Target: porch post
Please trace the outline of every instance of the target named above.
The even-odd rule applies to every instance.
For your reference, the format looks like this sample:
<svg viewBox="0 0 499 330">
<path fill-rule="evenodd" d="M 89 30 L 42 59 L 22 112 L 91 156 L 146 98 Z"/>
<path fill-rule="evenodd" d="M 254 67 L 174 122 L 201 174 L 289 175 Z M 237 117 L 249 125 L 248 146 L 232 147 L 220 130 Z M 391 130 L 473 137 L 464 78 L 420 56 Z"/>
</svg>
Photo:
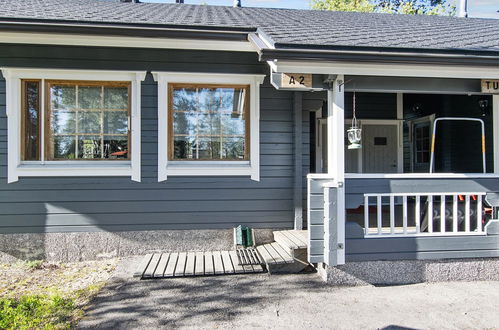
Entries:
<svg viewBox="0 0 499 330">
<path fill-rule="evenodd" d="M 499 143 L 495 143 L 497 140 L 499 136 L 499 95 L 494 95 L 492 96 L 492 100 L 493 106 L 492 104 L 493 114 L 493 138 L 494 144 L 493 142 L 494 154 L 493 158 L 494 160 L 494 172 L 495 174 L 499 174 Z"/>
<path fill-rule="evenodd" d="M 338 75 L 335 80 L 331 83 L 331 87 L 328 91 L 328 107 L 327 130 L 328 148 L 327 152 L 328 162 L 328 175 L 333 178 L 333 189 L 336 189 L 336 194 L 332 193 L 329 187 L 325 187 L 324 202 L 325 202 L 324 223 L 324 248 L 325 262 L 331 266 L 339 265 L 345 263 L 345 202 L 344 179 L 344 92 L 344 75 Z"/>
<path fill-rule="evenodd" d="M 302 149 L 302 134 L 303 126 L 302 117 L 303 107 L 302 92 L 294 92 L 294 102 L 293 106 L 294 110 L 294 208 L 295 212 L 294 219 L 294 230 L 303 230 L 303 182 Z"/>
</svg>

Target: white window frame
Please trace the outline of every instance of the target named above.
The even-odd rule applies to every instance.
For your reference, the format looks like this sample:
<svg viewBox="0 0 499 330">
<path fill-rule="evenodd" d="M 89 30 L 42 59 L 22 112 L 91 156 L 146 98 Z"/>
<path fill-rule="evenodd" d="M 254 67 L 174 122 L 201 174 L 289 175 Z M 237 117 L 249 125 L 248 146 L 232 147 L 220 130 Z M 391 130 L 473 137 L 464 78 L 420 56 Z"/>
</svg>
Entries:
<svg viewBox="0 0 499 330">
<path fill-rule="evenodd" d="M 260 168 L 259 113 L 260 87 L 266 75 L 238 74 L 196 73 L 172 72 L 152 72 L 154 78 L 158 83 L 158 182 L 167 180 L 168 176 L 250 176 L 253 181 L 260 181 Z M 168 85 L 177 83 L 209 84 L 239 84 L 250 85 L 250 159 L 245 161 L 168 161 Z"/>
<path fill-rule="evenodd" d="M 51 69 L 11 68 L 0 68 L 6 81 L 6 105 L 8 137 L 8 183 L 16 182 L 21 177 L 57 177 L 80 176 L 130 176 L 133 181 L 140 182 L 141 178 L 141 82 L 145 79 L 146 71 L 100 71 Z M 71 161 L 21 161 L 21 125 L 22 117 L 21 100 L 22 90 L 21 83 L 22 79 L 55 80 L 123 81 L 131 83 L 131 151 L 131 159 L 126 161 L 83 161 L 79 160 Z M 40 94 L 42 119 L 45 113 L 45 98 L 44 83 Z M 41 136 L 44 136 L 44 129 L 42 124 Z"/>
</svg>

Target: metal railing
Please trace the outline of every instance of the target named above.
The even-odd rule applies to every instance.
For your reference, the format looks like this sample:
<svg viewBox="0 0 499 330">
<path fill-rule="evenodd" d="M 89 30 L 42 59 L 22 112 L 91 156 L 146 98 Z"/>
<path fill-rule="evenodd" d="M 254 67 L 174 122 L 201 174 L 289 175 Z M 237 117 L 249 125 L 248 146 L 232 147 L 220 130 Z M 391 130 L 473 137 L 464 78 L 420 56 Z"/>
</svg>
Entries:
<svg viewBox="0 0 499 330">
<path fill-rule="evenodd" d="M 483 220 L 483 196 L 487 194 L 482 192 L 468 193 L 449 192 L 445 193 L 392 193 L 364 194 L 364 227 L 365 237 L 373 238 L 378 237 L 433 236 L 485 235 Z"/>
</svg>

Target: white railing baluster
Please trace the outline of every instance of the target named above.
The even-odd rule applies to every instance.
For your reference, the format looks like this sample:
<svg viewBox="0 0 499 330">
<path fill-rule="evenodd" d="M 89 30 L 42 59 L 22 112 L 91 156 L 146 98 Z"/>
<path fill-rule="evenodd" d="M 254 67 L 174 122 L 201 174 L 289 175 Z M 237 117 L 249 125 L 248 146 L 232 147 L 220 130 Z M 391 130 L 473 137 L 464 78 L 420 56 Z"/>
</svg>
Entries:
<svg viewBox="0 0 499 330">
<path fill-rule="evenodd" d="M 428 231 L 429 233 L 433 233 L 433 196 L 431 195 L 429 196 L 428 197 Z"/>
<path fill-rule="evenodd" d="M 394 196 L 390 196 L 390 233 L 393 234 L 395 233 L 395 207 Z"/>
<path fill-rule="evenodd" d="M 476 193 L 444 192 L 437 193 L 377 193 L 364 194 L 364 227 L 365 237 L 375 237 L 379 238 L 388 237 L 423 236 L 444 236 L 485 235 L 483 228 L 483 199 L 486 193 L 480 192 Z M 370 198 L 376 198 L 376 226 L 372 222 L 369 211 L 369 204 Z M 438 219 L 434 215 L 436 203 L 440 202 L 439 210 L 440 216 L 440 225 L 434 226 L 434 220 Z M 427 212 L 426 219 L 428 223 L 423 232 L 421 213 L 425 208 Z M 383 222 L 383 206 L 389 207 L 389 221 Z M 460 225 L 462 218 L 460 204 L 464 199 L 464 231 Z M 408 213 L 410 207 L 414 207 L 414 225 L 412 225 L 412 219 Z M 472 203 L 476 198 L 476 206 Z M 451 207 L 447 202 L 452 203 Z M 449 213 L 445 214 L 448 208 Z M 476 227 L 474 222 L 476 219 Z"/>
<path fill-rule="evenodd" d="M 481 195 L 477 195 L 477 206 L 476 210 L 477 214 L 476 216 L 477 222 L 477 232 L 481 233 L 483 229 L 482 228 L 482 214 L 483 216 L 482 209 L 482 197 Z"/>
<path fill-rule="evenodd" d="M 382 233 L 382 196 L 377 196 L 377 223 L 378 235 L 381 235 Z"/>
<path fill-rule="evenodd" d="M 440 232 L 443 233 L 446 231 L 445 220 L 445 200 L 446 196 L 445 195 L 441 195 L 440 200 Z"/>
<path fill-rule="evenodd" d="M 364 225 L 365 235 L 368 235 L 369 233 L 369 196 L 365 195 L 367 196 L 364 196 Z"/>
<path fill-rule="evenodd" d="M 470 195 L 466 195 L 465 198 L 465 231 L 466 233 L 470 232 Z"/>
<path fill-rule="evenodd" d="M 458 195 L 453 195 L 453 232 L 456 233 L 458 232 Z"/>
<path fill-rule="evenodd" d="M 408 225 L 407 208 L 407 196 L 403 196 L 403 231 L 404 235 L 407 235 Z"/>
<path fill-rule="evenodd" d="M 421 213 L 420 206 L 420 195 L 417 195 L 416 198 L 415 213 L 415 217 L 416 233 L 419 234 L 420 232 L 420 217 Z"/>
</svg>

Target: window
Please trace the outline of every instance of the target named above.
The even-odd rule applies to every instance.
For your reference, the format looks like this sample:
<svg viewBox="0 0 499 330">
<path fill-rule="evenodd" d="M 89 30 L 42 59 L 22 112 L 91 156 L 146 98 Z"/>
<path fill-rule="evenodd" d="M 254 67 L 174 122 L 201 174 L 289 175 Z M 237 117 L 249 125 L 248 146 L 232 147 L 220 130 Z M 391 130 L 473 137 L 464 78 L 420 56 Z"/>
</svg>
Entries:
<svg viewBox="0 0 499 330">
<path fill-rule="evenodd" d="M 140 181 L 140 83 L 145 77 L 145 72 L 116 72 L 69 70 L 25 69 L 1 69 L 6 80 L 8 127 L 8 182 L 16 182 L 20 176 L 131 176 L 133 181 Z"/>
<path fill-rule="evenodd" d="M 265 75 L 224 74 L 161 72 L 152 72 L 158 84 L 158 181 L 164 181 L 169 176 L 250 176 L 252 180 L 259 181 L 259 89 Z"/>
<path fill-rule="evenodd" d="M 430 122 L 423 123 L 414 125 L 414 156 L 415 164 L 428 164 L 430 161 Z"/>
<path fill-rule="evenodd" d="M 47 160 L 117 160 L 130 159 L 129 151 L 130 139 L 129 125 L 130 95 L 130 83 L 124 82 L 77 82 L 65 81 L 61 82 L 47 81 L 46 96 L 48 106 L 46 110 L 47 126 L 45 138 L 46 156 Z"/>
<path fill-rule="evenodd" d="M 249 86 L 180 85 L 171 84 L 169 89 L 170 107 L 170 122 L 169 129 L 170 135 L 169 160 L 249 160 L 249 133 L 248 104 Z"/>
</svg>

